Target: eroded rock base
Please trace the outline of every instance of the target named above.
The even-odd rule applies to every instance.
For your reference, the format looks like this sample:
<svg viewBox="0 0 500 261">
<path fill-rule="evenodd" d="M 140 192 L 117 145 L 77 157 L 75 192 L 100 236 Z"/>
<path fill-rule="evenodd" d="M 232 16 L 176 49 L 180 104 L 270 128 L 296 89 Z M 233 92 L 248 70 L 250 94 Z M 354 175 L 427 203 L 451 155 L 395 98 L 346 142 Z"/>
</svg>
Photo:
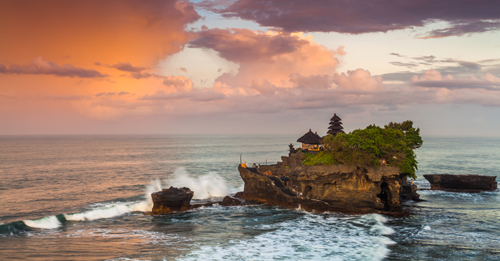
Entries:
<svg viewBox="0 0 500 261">
<path fill-rule="evenodd" d="M 253 201 L 290 208 L 297 208 L 316 212 L 331 211 L 349 213 L 378 213 L 395 216 L 406 215 L 410 212 L 403 210 L 400 200 L 401 187 L 400 183 L 399 168 L 386 166 L 361 168 L 346 165 L 330 166 L 305 166 L 301 164 L 302 160 L 301 152 L 286 157 L 282 157 L 283 162 L 273 165 L 260 166 L 259 168 L 244 168 L 239 165 L 239 172 L 245 183 L 244 192 L 239 196 L 246 200 Z M 410 187 L 410 192 L 414 189 Z"/>
</svg>

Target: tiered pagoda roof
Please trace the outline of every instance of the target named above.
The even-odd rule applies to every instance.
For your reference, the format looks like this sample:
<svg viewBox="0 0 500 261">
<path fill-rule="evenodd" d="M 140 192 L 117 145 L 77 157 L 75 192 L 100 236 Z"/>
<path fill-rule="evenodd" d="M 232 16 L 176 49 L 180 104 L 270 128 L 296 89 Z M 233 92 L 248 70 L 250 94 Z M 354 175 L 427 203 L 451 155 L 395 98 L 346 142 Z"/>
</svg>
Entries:
<svg viewBox="0 0 500 261">
<path fill-rule="evenodd" d="M 335 136 L 338 133 L 345 133 L 343 130 L 341 119 L 341 118 L 334 113 L 334 116 L 331 118 L 330 123 L 327 134 L 331 134 Z"/>
</svg>

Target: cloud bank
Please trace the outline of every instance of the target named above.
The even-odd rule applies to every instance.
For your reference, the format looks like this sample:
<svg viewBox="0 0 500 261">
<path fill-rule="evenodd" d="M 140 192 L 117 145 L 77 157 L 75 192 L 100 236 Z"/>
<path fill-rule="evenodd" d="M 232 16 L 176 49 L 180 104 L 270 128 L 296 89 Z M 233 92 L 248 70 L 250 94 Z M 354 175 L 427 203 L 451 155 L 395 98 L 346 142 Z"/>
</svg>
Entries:
<svg viewBox="0 0 500 261">
<path fill-rule="evenodd" d="M 108 76 L 97 71 L 92 69 L 85 69 L 76 67 L 70 64 L 65 64 L 60 66 L 55 62 L 43 60 L 42 56 L 37 58 L 33 59 L 30 64 L 24 65 L 18 65 L 14 64 L 7 68 L 4 64 L 0 64 L 0 73 L 9 74 L 39 74 L 52 75 L 64 77 L 95 78 L 102 78 Z"/>
<path fill-rule="evenodd" d="M 322 0 L 316 1 L 300 0 L 296 1 L 280 0 L 248 0 L 226 1 L 214 1 L 206 0 L 198 5 L 226 17 L 235 17 L 253 21 L 263 26 L 273 27 L 288 32 L 334 32 L 356 34 L 376 32 L 383 32 L 424 26 L 429 23 L 438 21 L 448 23 L 448 28 L 432 30 L 425 38 L 432 38 L 491 31 L 500 29 L 500 6 L 496 0 L 477 1 L 473 0 L 463 0 L 459 1 L 451 0 L 384 0 L 380 1 L 366 0 L 349 1 L 339 0 Z"/>
</svg>

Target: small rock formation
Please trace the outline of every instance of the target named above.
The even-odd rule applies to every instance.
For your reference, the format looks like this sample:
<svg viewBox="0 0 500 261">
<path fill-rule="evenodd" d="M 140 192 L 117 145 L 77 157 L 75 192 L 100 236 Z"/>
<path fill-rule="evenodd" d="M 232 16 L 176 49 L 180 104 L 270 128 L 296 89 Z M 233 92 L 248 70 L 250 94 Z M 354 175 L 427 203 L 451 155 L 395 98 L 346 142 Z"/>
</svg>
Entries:
<svg viewBox="0 0 500 261">
<path fill-rule="evenodd" d="M 472 192 L 489 191 L 493 191 L 497 189 L 497 182 L 495 176 L 473 175 L 463 175 L 441 174 L 433 174 L 429 175 L 424 175 L 424 178 L 428 180 L 431 184 L 431 189 L 436 190 L 443 190 L 455 192 Z"/>
<path fill-rule="evenodd" d="M 179 211 L 183 211 L 187 210 L 191 208 L 190 202 L 194 194 L 190 189 L 185 187 L 179 188 L 170 187 L 169 189 L 163 189 L 162 191 L 156 192 L 151 194 L 154 205 L 152 209 L 152 214 L 162 214 Z"/>
<path fill-rule="evenodd" d="M 143 214 L 150 215 L 160 215 L 200 208 L 201 207 L 207 207 L 215 205 L 213 204 L 218 204 L 222 206 L 234 206 L 254 204 L 259 202 L 249 202 L 242 199 L 237 195 L 241 195 L 241 192 L 237 193 L 234 198 L 229 196 L 224 197 L 224 199 L 220 202 L 210 202 L 201 204 L 197 204 L 191 205 L 190 202 L 194 194 L 195 193 L 186 187 L 180 188 L 171 187 L 168 189 L 163 189 L 162 191 L 156 192 L 151 194 L 152 198 L 154 204 L 151 212 L 147 212 Z"/>
<path fill-rule="evenodd" d="M 296 153 L 286 157 L 282 157 L 283 162 L 276 165 L 261 166 L 259 169 L 238 167 L 240 174 L 245 183 L 244 192 L 239 196 L 248 201 L 254 201 L 291 208 L 300 208 L 310 211 L 334 211 L 348 213 L 378 213 L 390 215 L 407 215 L 408 211 L 403 211 L 400 201 L 400 180 L 398 168 L 386 166 L 361 168 L 346 165 L 318 166 L 308 166 L 302 165 L 302 153 Z"/>
<path fill-rule="evenodd" d="M 401 185 L 400 201 L 406 201 L 410 200 L 419 201 L 424 201 L 419 198 L 421 196 L 417 193 L 417 189 L 418 189 L 416 185 L 414 185 L 406 183 Z"/>
<path fill-rule="evenodd" d="M 226 206 L 237 206 L 242 204 L 242 203 L 239 199 L 230 197 L 231 196 L 228 196 L 224 197 L 223 201 L 218 203 L 219 205 Z"/>
</svg>

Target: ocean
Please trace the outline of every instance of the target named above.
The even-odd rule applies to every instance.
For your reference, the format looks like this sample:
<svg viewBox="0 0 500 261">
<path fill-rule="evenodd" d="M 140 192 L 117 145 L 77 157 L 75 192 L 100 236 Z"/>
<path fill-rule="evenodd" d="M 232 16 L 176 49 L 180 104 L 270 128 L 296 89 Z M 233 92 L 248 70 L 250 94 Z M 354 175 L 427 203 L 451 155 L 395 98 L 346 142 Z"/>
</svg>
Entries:
<svg viewBox="0 0 500 261">
<path fill-rule="evenodd" d="M 419 191 L 423 202 L 407 202 L 403 204 L 412 211 L 410 216 L 399 218 L 382 216 L 377 214 L 351 215 L 336 213 L 309 213 L 299 209 L 291 210 L 266 205 L 225 207 L 217 205 L 165 216 L 150 216 L 142 214 L 151 209 L 150 193 L 172 186 L 188 186 L 195 192 L 194 202 L 205 202 L 219 200 L 225 195 L 243 190 L 243 183 L 237 170 L 240 158 L 250 164 L 274 164 L 287 154 L 288 144 L 294 143 L 298 137 L 283 135 L 137 135 L 75 136 L 0 136 L 0 260 L 353 260 L 500 260 L 500 191 L 467 194 L 427 190 Z M 494 175 L 500 182 L 500 138 L 452 138 L 424 137 L 424 145 L 416 151 L 419 169 L 415 183 L 421 188 L 429 188 L 429 184 L 421 175 L 440 173 Z"/>
</svg>

